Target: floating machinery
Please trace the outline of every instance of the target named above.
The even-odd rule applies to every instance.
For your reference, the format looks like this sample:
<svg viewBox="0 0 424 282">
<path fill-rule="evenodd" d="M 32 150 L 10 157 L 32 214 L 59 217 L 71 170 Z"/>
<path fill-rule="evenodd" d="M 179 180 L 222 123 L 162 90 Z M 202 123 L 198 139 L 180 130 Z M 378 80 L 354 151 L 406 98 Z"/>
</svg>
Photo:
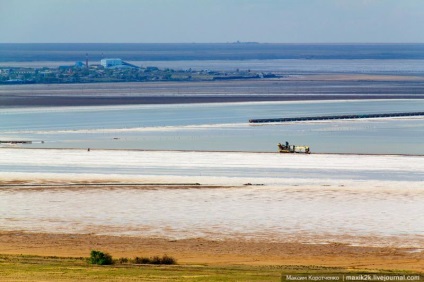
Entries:
<svg viewBox="0 0 424 282">
<path fill-rule="evenodd" d="M 280 143 L 278 143 L 278 147 L 279 153 L 301 153 L 310 154 L 310 147 L 308 146 L 290 145 L 286 140 L 285 145 L 283 145 Z"/>
</svg>

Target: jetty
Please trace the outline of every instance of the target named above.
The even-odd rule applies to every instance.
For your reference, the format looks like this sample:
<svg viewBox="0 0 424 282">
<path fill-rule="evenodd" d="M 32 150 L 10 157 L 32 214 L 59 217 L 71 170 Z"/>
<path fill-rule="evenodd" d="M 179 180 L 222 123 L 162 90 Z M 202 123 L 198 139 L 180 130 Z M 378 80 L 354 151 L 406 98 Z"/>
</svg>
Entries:
<svg viewBox="0 0 424 282">
<path fill-rule="evenodd" d="M 0 139 L 0 144 L 32 144 L 32 141 L 27 141 L 17 140 L 5 141 L 1 141 Z"/>
<path fill-rule="evenodd" d="M 378 118 L 397 117 L 420 116 L 424 116 L 424 112 L 403 112 L 399 113 L 391 113 L 369 114 L 362 114 L 340 115 L 317 116 L 297 117 L 276 118 L 260 119 L 250 119 L 248 123 L 268 123 L 285 122 L 308 121 L 332 120 L 351 119 L 357 119 Z"/>
</svg>

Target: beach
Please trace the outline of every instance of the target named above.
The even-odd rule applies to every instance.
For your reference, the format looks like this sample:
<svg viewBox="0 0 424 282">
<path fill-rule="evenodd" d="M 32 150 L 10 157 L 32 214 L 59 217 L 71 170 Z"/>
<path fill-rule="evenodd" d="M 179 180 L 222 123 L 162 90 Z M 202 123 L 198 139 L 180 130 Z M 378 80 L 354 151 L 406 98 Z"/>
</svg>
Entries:
<svg viewBox="0 0 424 282">
<path fill-rule="evenodd" d="M 75 150 L 2 148 L 0 166 L 4 168 L 0 174 L 1 214 L 0 253 L 66 256 L 84 256 L 92 247 L 110 251 L 115 257 L 166 253 L 174 256 L 184 263 L 275 265 L 276 264 L 337 266 L 368 269 L 396 269 L 423 270 L 424 249 L 422 199 L 424 198 L 423 181 L 424 161 L 422 156 L 332 154 L 296 154 L 225 152 L 104 150 Z"/>
</svg>

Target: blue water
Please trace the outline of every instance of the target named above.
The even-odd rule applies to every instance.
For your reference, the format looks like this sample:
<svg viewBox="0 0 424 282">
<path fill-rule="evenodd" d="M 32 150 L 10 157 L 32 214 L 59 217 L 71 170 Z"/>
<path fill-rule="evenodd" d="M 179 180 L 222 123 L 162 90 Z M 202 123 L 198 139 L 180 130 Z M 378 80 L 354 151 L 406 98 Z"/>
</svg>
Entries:
<svg viewBox="0 0 424 282">
<path fill-rule="evenodd" d="M 191 68 L 193 70 L 218 70 L 223 71 L 246 70 L 283 73 L 288 75 L 318 73 L 356 73 L 379 74 L 424 74 L 424 59 L 387 59 L 383 60 L 373 59 L 332 59 L 322 60 L 316 59 L 312 60 L 308 59 L 284 59 L 262 60 L 253 59 L 255 60 L 211 60 L 155 61 L 131 61 L 132 64 L 145 67 L 150 66 L 155 66 L 163 69 L 168 68 L 178 70 L 186 70 Z"/>
<path fill-rule="evenodd" d="M 150 66 L 156 66 L 162 68 L 204 70 L 235 70 L 274 71 L 296 73 L 317 73 L 321 72 L 334 73 L 340 72 L 361 73 L 407 73 L 420 74 L 424 73 L 424 44 L 250 44 L 246 43 L 238 44 L 225 43 L 221 44 L 84 44 L 0 44 L 0 66 L 33 66 L 37 67 L 48 66 L 71 65 L 76 61 L 85 61 L 87 53 L 90 64 L 100 63 L 101 58 L 117 57 L 143 67 Z"/>
<path fill-rule="evenodd" d="M 4 44 L 0 45 L 0 61 L 73 61 L 84 60 L 87 53 L 89 60 L 99 60 L 105 57 L 118 57 L 124 60 L 164 61 L 185 60 L 247 60 L 293 59 L 322 60 L 345 59 L 375 59 L 379 60 L 394 59 L 424 59 L 424 44 L 251 44 L 247 43 L 237 44 L 228 43 L 214 44 L 117 44 L 94 43 L 54 44 Z"/>
<path fill-rule="evenodd" d="M 340 73 L 373 74 L 418 75 L 424 75 L 424 59 L 387 59 L 383 60 L 373 59 L 340 59 L 322 60 L 316 59 L 312 60 L 308 59 L 250 59 L 248 60 L 179 60 L 163 61 L 129 60 L 128 62 L 141 67 L 155 66 L 164 69 L 168 68 L 176 70 L 186 70 L 191 69 L 197 71 L 205 70 L 220 71 L 234 71 L 238 69 L 242 71 L 249 70 L 259 72 L 274 72 L 283 75 L 316 74 L 317 73 Z M 0 67 L 6 67 L 10 66 L 21 67 L 32 67 L 36 68 L 47 67 L 58 67 L 62 65 L 73 65 L 75 62 L 71 60 L 65 61 L 14 61 L 8 61 L 2 62 L 0 57 Z M 100 61 L 93 60 L 89 63 L 100 63 Z M 64 60 L 70 58 L 63 58 Z"/>
<path fill-rule="evenodd" d="M 36 141 L 30 145 L 21 145 L 28 147 L 55 148 L 82 148 L 127 149 L 240 151 L 260 151 L 271 152 L 276 151 L 276 143 L 288 141 L 294 144 L 302 144 L 311 146 L 313 152 L 338 153 L 424 154 L 424 118 L 377 119 L 316 122 L 303 122 L 267 125 L 249 125 L 248 120 L 254 118 L 268 118 L 359 113 L 377 113 L 423 111 L 424 100 L 387 100 L 369 101 L 270 102 L 256 103 L 202 104 L 117 106 L 50 108 L 3 109 L 0 114 L 0 140 L 22 139 Z"/>
</svg>

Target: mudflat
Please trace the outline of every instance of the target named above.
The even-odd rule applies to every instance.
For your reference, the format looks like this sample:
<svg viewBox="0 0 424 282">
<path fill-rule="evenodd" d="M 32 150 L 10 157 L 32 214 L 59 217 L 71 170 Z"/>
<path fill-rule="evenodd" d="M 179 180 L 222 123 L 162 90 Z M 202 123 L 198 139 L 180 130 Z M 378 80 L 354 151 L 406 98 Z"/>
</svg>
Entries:
<svg viewBox="0 0 424 282">
<path fill-rule="evenodd" d="M 78 106 L 111 105 L 146 104 L 204 103 L 212 103 L 260 101 L 298 101 L 305 100 L 358 99 L 424 99 L 424 76 L 360 74 L 307 74 L 305 75 L 288 75 L 274 79 L 215 81 L 202 81 L 198 82 L 184 81 L 110 83 L 70 84 L 39 84 L 17 85 L 0 85 L 0 106 L 7 107 L 50 106 Z"/>
</svg>

